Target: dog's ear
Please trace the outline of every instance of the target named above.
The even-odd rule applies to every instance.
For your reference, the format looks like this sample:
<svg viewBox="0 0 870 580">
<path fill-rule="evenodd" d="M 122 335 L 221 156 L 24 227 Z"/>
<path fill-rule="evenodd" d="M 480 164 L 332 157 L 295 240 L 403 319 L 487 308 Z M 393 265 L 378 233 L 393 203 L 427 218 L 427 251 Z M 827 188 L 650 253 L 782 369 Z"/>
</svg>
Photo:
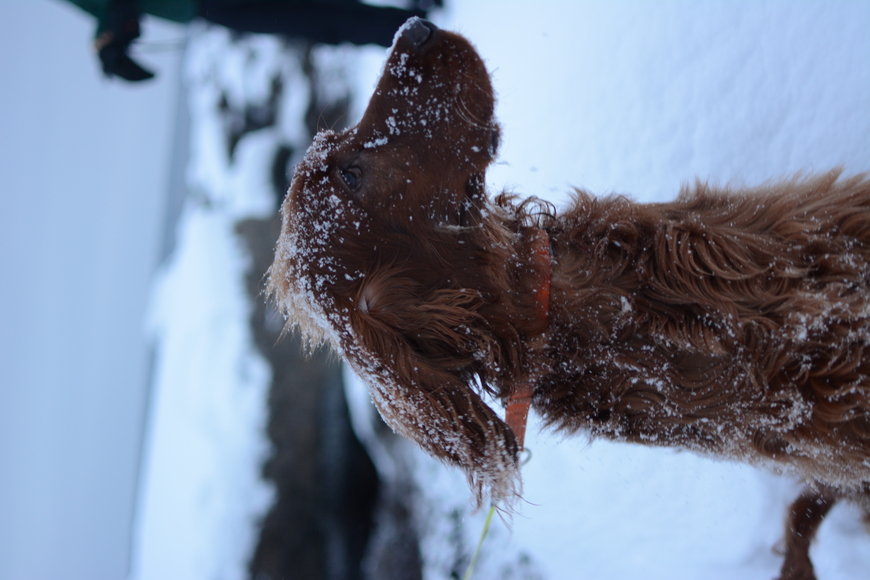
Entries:
<svg viewBox="0 0 870 580">
<path fill-rule="evenodd" d="M 373 400 L 381 415 L 394 431 L 413 440 L 430 454 L 463 470 L 480 504 L 486 498 L 509 501 L 518 495 L 519 473 L 517 459 L 518 447 L 512 431 L 481 398 L 469 383 L 474 380 L 467 367 L 478 357 L 487 358 L 492 345 L 486 344 L 485 334 L 473 331 L 478 317 L 474 310 L 474 297 L 461 290 L 439 290 L 429 295 L 406 301 L 406 295 L 415 292 L 414 282 L 392 279 L 388 285 L 378 285 L 384 292 L 363 289 L 356 313 L 350 317 L 354 339 L 343 346 L 345 356 L 355 370 L 368 381 Z"/>
<path fill-rule="evenodd" d="M 476 393 L 449 373 L 435 371 L 431 368 L 419 368 L 410 377 L 391 372 L 378 363 L 376 354 L 361 374 L 368 379 L 373 401 L 383 419 L 394 431 L 414 441 L 432 456 L 463 470 L 474 493 L 478 507 L 488 500 L 510 503 L 519 493 L 519 475 L 516 440 L 510 429 L 481 399 Z"/>
</svg>

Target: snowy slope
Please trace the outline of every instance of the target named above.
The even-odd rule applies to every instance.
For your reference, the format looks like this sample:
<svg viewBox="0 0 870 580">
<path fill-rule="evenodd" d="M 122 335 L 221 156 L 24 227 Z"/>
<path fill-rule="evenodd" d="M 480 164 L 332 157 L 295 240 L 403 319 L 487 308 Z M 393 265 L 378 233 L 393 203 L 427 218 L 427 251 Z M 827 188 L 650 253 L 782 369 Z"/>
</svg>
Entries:
<svg viewBox="0 0 870 580">
<path fill-rule="evenodd" d="M 185 79 L 190 95 L 191 143 L 186 185 L 189 194 L 178 223 L 175 251 L 161 268 L 153 287 L 149 331 L 155 342 L 154 382 L 134 541 L 131 579 L 241 579 L 256 539 L 255 520 L 270 504 L 271 492 L 259 478 L 260 467 L 269 451 L 263 433 L 266 421 L 266 398 L 270 377 L 269 368 L 256 352 L 248 324 L 250 305 L 243 286 L 247 260 L 233 229 L 239 219 L 268 214 L 272 208 L 271 192 L 267 186 L 264 152 L 277 137 L 265 132 L 239 146 L 235 165 L 227 159 L 225 131 L 217 104 L 224 86 L 257 89 L 257 71 L 244 70 L 243 55 L 229 50 L 228 34 L 221 30 L 194 29 L 185 59 Z M 269 40 L 258 45 L 264 61 L 275 57 L 277 45 Z"/>
<path fill-rule="evenodd" d="M 433 17 L 437 24 L 462 32 L 475 42 L 493 72 L 505 145 L 489 178 L 489 188 L 547 197 L 560 204 L 572 184 L 601 194 L 620 192 L 646 202 L 673 198 L 682 183 L 696 178 L 753 183 L 799 171 L 844 165 L 849 173 L 870 168 L 870 2 L 555 2 L 533 6 L 523 2 L 467 1 Z M 221 128 L 210 86 L 217 79 L 241 98 L 267 85 L 266 71 L 281 53 L 269 39 L 255 39 L 254 60 L 231 52 L 220 33 L 198 31 L 203 52 L 189 54 L 189 77 L 203 81 L 192 95 L 193 139 L 189 186 L 195 194 L 180 225 L 179 246 L 156 287 L 154 305 L 158 373 L 133 578 L 242 578 L 255 520 L 268 503 L 269 493 L 257 480 L 268 373 L 253 353 L 243 325 L 248 313 L 240 292 L 245 265 L 232 233 L 233 220 L 269 211 L 260 154 L 293 129 L 290 119 L 241 144 L 233 167 L 213 148 Z M 784 510 L 799 489 L 794 482 L 747 467 L 702 459 L 691 454 L 557 437 L 531 425 L 527 443 L 534 455 L 523 469 L 525 500 L 507 526 L 497 519 L 486 541 L 476 578 L 573 578 L 766 579 L 775 576 L 781 559 L 770 550 L 780 538 Z M 484 515 L 471 513 L 464 477 L 408 447 L 405 463 L 397 465 L 374 452 L 379 469 L 410 469 L 419 487 L 418 520 L 427 580 L 446 578 L 477 541 Z M 870 539 L 853 508 L 840 504 L 823 525 L 813 555 L 820 580 L 866 578 L 870 570 Z M 328 57 L 350 61 L 359 85 L 358 116 L 383 64 L 383 50 L 334 50 Z M 376 446 L 371 429 L 372 408 L 360 384 L 349 376 L 348 394 L 359 438 Z M 199 460 L 188 463 L 178 458 L 180 448 Z"/>
</svg>

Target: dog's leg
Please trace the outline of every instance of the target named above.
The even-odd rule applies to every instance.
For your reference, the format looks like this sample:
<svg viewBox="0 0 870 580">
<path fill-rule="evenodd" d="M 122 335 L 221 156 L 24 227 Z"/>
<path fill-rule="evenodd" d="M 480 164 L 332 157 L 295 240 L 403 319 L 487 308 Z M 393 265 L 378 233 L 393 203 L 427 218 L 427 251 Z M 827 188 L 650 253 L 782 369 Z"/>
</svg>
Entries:
<svg viewBox="0 0 870 580">
<path fill-rule="evenodd" d="M 779 580 L 816 580 L 809 554 L 810 545 L 820 524 L 838 498 L 830 490 L 825 488 L 814 489 L 806 488 L 790 508 L 786 526 L 785 543 L 785 558 L 780 573 Z"/>
</svg>

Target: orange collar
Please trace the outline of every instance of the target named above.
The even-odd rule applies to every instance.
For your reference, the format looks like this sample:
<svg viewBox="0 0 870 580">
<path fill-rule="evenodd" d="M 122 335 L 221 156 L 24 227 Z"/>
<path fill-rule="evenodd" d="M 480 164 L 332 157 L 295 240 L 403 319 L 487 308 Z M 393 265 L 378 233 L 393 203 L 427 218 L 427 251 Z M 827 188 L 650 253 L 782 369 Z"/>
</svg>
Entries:
<svg viewBox="0 0 870 580">
<path fill-rule="evenodd" d="M 537 274 L 538 279 L 534 292 L 539 320 L 545 323 L 548 317 L 550 298 L 551 264 L 551 253 L 549 237 L 545 230 L 536 229 L 531 240 L 531 258 L 533 269 Z M 540 375 L 540 371 L 536 370 L 529 373 L 527 377 L 517 382 L 508 398 L 505 417 L 505 421 L 513 432 L 520 450 L 524 449 L 524 439 L 527 420 L 531 405 L 535 385 Z M 542 339 L 540 349 L 546 343 Z"/>
</svg>

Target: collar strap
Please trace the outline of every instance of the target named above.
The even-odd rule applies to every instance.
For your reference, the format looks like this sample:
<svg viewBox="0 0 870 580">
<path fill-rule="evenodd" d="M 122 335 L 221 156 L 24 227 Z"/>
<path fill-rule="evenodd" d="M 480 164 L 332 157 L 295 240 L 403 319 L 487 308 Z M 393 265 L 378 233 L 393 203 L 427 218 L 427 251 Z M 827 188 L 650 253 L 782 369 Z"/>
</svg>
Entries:
<svg viewBox="0 0 870 580">
<path fill-rule="evenodd" d="M 532 269 L 537 275 L 536 283 L 533 291 L 535 299 L 538 319 L 541 323 L 542 327 L 546 329 L 549 309 L 550 297 L 551 265 L 551 251 L 549 237 L 546 231 L 539 229 L 533 231 L 530 247 Z M 536 369 L 529 372 L 527 376 L 517 382 L 508 397 L 505 416 L 505 421 L 513 432 L 520 450 L 524 449 L 524 439 L 528 415 L 530 410 L 535 385 L 541 374 L 540 370 Z M 544 336 L 547 330 L 543 330 L 541 340 L 536 341 L 540 345 L 535 350 L 542 349 L 545 344 Z"/>
</svg>

